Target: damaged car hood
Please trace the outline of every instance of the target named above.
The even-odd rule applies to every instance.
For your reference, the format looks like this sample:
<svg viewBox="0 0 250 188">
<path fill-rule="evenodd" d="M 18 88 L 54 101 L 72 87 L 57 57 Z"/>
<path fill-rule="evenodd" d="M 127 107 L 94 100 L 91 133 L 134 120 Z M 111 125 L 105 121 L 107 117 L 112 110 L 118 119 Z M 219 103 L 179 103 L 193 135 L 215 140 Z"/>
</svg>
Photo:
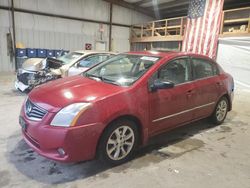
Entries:
<svg viewBox="0 0 250 188">
<path fill-rule="evenodd" d="M 31 58 L 27 59 L 22 65 L 22 67 L 24 70 L 33 71 L 39 71 L 43 69 L 44 67 L 43 62 L 41 62 L 45 59 L 39 58 Z"/>
<path fill-rule="evenodd" d="M 60 69 L 58 68 L 62 67 L 62 61 L 52 58 L 48 58 L 44 59 L 40 58 L 29 58 L 31 59 L 27 59 L 23 64 L 22 67 L 24 70 L 33 71 L 40 71 L 46 68 L 47 67 L 53 69 L 59 69 L 60 72 Z M 60 74 L 59 72 L 58 74 Z"/>
</svg>

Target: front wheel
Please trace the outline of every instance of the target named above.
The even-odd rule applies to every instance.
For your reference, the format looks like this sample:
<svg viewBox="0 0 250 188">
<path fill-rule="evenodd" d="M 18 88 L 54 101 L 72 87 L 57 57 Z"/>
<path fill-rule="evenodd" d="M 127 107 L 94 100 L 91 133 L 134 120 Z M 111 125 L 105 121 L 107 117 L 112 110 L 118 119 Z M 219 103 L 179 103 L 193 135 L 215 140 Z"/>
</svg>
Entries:
<svg viewBox="0 0 250 188">
<path fill-rule="evenodd" d="M 214 123 L 218 125 L 222 123 L 225 119 L 229 108 L 229 103 L 227 98 L 226 97 L 222 97 L 217 104 L 215 109 L 211 117 L 213 122 Z"/>
<path fill-rule="evenodd" d="M 112 123 L 107 129 L 104 133 L 101 139 L 98 150 L 99 154 L 99 156 L 103 161 L 107 162 L 112 165 L 117 165 L 125 162 L 129 160 L 132 156 L 136 148 L 138 141 L 138 130 L 136 124 L 132 121 L 124 119 L 125 120 L 119 120 Z"/>
</svg>

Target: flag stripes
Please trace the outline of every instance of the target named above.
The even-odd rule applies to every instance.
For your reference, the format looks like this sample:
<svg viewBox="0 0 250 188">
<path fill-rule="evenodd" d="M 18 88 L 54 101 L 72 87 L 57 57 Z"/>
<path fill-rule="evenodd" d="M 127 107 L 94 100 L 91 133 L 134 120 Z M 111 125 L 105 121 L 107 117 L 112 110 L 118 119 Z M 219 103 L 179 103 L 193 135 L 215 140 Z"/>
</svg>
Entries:
<svg viewBox="0 0 250 188">
<path fill-rule="evenodd" d="M 224 0 L 208 0 L 204 1 L 200 0 L 191 0 L 190 5 L 192 4 L 192 10 L 195 11 L 195 5 L 201 3 L 205 3 L 203 15 L 199 14 L 196 17 L 197 13 L 201 13 L 203 10 L 200 8 L 203 6 L 197 6 L 198 10 L 192 16 L 188 15 L 187 22 L 184 37 L 182 45 L 182 51 L 196 53 L 205 55 L 215 59 L 216 55 L 218 38 L 219 36 L 219 32 L 222 15 L 222 11 Z"/>
</svg>

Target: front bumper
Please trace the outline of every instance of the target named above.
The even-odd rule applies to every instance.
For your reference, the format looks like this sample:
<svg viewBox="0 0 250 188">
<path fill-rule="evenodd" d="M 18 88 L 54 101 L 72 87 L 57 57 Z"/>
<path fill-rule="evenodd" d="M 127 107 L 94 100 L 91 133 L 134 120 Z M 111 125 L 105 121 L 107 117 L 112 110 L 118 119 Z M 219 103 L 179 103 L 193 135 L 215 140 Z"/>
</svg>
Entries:
<svg viewBox="0 0 250 188">
<path fill-rule="evenodd" d="M 102 124 L 98 123 L 79 126 L 67 128 L 50 126 L 47 121 L 52 118 L 55 114 L 51 113 L 47 113 L 42 121 L 32 121 L 27 118 L 25 114 L 22 109 L 20 117 L 25 125 L 22 128 L 23 137 L 27 144 L 34 150 L 39 154 L 50 159 L 62 162 L 75 162 L 94 159 L 97 145 L 102 129 Z M 65 153 L 64 155 L 58 152 L 59 148 L 63 149 Z"/>
<path fill-rule="evenodd" d="M 21 82 L 17 80 L 15 82 L 15 88 L 18 90 L 22 91 L 22 92 L 29 88 L 29 86 L 24 84 Z"/>
<path fill-rule="evenodd" d="M 33 79 L 34 81 L 35 76 L 37 73 L 37 72 L 25 70 L 23 69 L 18 69 L 17 76 L 16 74 L 15 88 L 18 90 L 22 91 L 22 92 L 31 87 L 30 83 Z"/>
</svg>

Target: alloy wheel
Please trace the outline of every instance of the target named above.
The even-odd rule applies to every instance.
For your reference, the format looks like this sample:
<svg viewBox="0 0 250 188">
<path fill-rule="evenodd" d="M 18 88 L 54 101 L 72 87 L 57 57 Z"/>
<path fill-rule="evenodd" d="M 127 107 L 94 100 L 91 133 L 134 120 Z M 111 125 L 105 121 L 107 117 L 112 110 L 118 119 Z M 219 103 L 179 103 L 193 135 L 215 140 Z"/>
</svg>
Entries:
<svg viewBox="0 0 250 188">
<path fill-rule="evenodd" d="M 109 158 L 116 161 L 119 160 L 123 159 L 129 154 L 133 147 L 135 143 L 135 135 L 133 129 L 132 130 L 129 126 L 123 125 L 114 130 L 111 134 L 107 142 L 106 147 L 106 152 Z"/>
<path fill-rule="evenodd" d="M 227 113 L 227 106 L 228 106 L 226 101 L 225 100 L 221 100 L 218 105 L 216 111 L 216 117 L 218 121 L 223 121 L 223 120 L 225 117 Z"/>
</svg>

